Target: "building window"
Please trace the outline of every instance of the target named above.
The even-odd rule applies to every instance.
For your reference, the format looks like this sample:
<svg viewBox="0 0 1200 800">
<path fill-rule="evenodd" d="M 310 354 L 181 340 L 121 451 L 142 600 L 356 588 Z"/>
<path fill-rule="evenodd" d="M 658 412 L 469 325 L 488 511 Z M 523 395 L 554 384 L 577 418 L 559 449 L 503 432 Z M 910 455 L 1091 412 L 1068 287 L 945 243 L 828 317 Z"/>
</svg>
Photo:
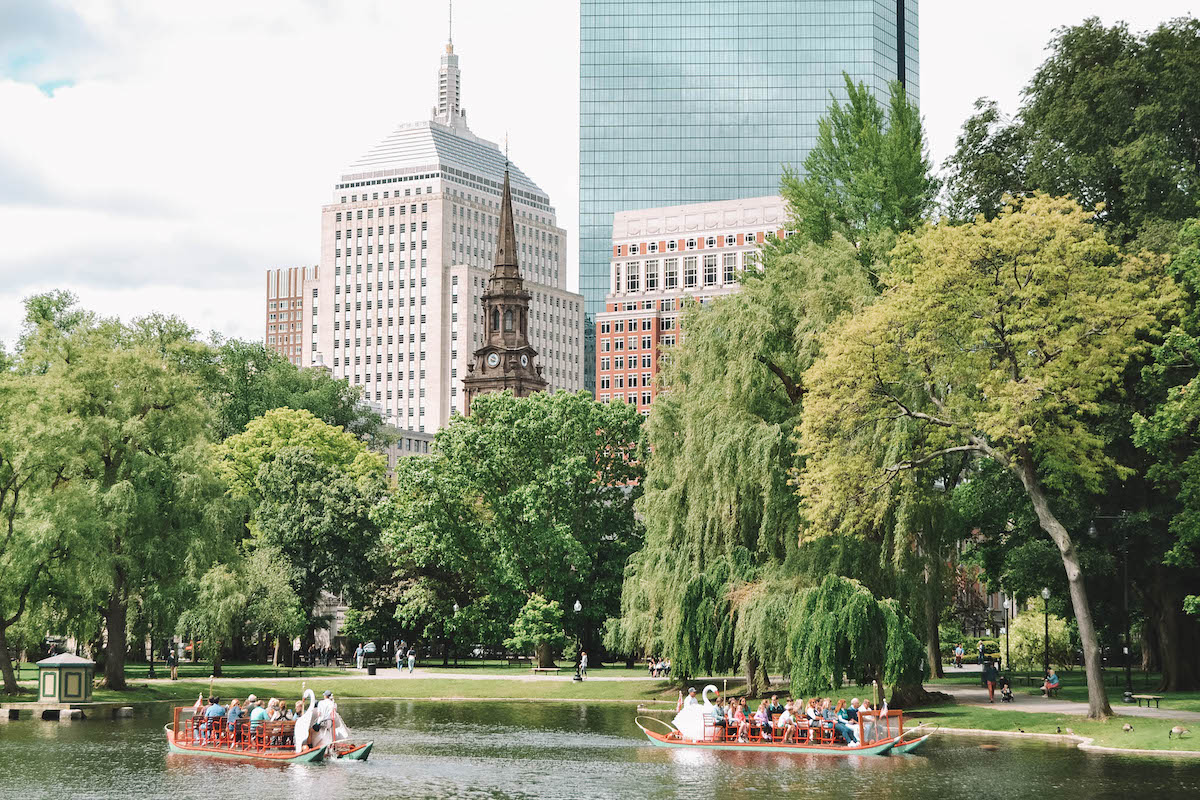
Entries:
<svg viewBox="0 0 1200 800">
<path fill-rule="evenodd" d="M 695 288 L 697 285 L 697 257 L 693 256 L 689 256 L 684 259 L 684 289 Z"/>
<path fill-rule="evenodd" d="M 671 240 L 667 242 L 667 249 L 669 252 L 673 252 L 676 250 L 677 244 L 676 240 Z"/>
<path fill-rule="evenodd" d="M 678 288 L 678 258 L 672 258 L 664 260 L 664 289 L 671 290 Z"/>
<path fill-rule="evenodd" d="M 651 336 L 643 336 L 641 345 L 643 349 L 649 349 L 651 346 Z"/>
<path fill-rule="evenodd" d="M 654 253 L 658 253 L 659 249 L 658 242 L 650 242 L 648 246 L 648 252 L 653 254 Z"/>
<path fill-rule="evenodd" d="M 626 279 L 628 292 L 634 292 L 639 291 L 640 262 L 630 262 L 627 266 L 627 270 Z"/>
<path fill-rule="evenodd" d="M 631 244 L 629 247 L 629 255 L 635 255 L 639 254 L 639 244 Z"/>
<path fill-rule="evenodd" d="M 655 291 L 658 287 L 658 277 L 659 261 L 656 260 L 646 261 L 645 270 L 645 287 L 647 291 Z"/>
<path fill-rule="evenodd" d="M 717 258 L 716 254 L 704 255 L 704 286 L 708 287 L 716 285 L 717 279 Z"/>
<path fill-rule="evenodd" d="M 727 285 L 735 284 L 737 280 L 736 272 L 737 260 L 737 253 L 726 253 L 723 257 L 723 283 Z"/>
<path fill-rule="evenodd" d="M 610 360 L 607 356 L 600 359 L 600 369 L 602 372 L 610 370 Z"/>
<path fill-rule="evenodd" d="M 651 392 L 647 391 L 642 391 L 642 404 L 649 405 L 652 401 L 652 396 Z"/>
<path fill-rule="evenodd" d="M 686 249 L 693 250 L 691 249 L 696 249 L 696 239 L 692 238 L 686 239 Z"/>
<path fill-rule="evenodd" d="M 714 248 L 717 246 L 717 242 L 716 237 L 710 236 L 706 238 L 705 243 L 706 248 Z"/>
<path fill-rule="evenodd" d="M 736 243 L 736 236 L 732 234 L 727 234 L 725 238 L 725 242 L 726 246 L 734 246 Z"/>
</svg>

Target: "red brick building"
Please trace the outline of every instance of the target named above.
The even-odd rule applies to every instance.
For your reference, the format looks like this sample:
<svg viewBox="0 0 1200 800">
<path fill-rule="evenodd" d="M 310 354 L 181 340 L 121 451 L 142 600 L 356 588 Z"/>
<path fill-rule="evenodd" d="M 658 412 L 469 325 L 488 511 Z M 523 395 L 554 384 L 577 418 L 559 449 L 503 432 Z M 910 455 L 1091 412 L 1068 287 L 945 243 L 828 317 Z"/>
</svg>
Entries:
<svg viewBox="0 0 1200 800">
<path fill-rule="evenodd" d="M 741 271 L 756 268 L 758 247 L 769 236 L 782 236 L 787 209 L 782 198 L 773 196 L 619 212 L 614 215 L 610 287 L 605 299 L 605 311 L 596 316 L 596 398 L 601 402 L 626 401 L 646 415 L 656 393 L 660 350 L 678 342 L 680 312 L 688 298 L 702 303 L 739 289 Z"/>
<path fill-rule="evenodd" d="M 267 271 L 265 342 L 267 347 L 276 351 L 298 366 L 308 366 L 302 359 L 303 330 L 304 280 L 316 280 L 318 267 L 314 266 L 272 269 Z"/>
</svg>

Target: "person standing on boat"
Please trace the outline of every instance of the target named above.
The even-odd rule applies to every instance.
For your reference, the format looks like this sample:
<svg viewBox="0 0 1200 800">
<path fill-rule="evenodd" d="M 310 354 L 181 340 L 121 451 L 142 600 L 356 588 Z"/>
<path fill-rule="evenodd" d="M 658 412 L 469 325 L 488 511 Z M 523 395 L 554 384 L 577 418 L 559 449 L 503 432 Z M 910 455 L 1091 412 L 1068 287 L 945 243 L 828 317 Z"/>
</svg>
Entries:
<svg viewBox="0 0 1200 800">
<path fill-rule="evenodd" d="M 683 707 L 686 708 L 686 707 L 699 704 L 696 695 L 696 691 L 695 687 L 689 687 L 687 696 L 683 701 Z"/>
</svg>

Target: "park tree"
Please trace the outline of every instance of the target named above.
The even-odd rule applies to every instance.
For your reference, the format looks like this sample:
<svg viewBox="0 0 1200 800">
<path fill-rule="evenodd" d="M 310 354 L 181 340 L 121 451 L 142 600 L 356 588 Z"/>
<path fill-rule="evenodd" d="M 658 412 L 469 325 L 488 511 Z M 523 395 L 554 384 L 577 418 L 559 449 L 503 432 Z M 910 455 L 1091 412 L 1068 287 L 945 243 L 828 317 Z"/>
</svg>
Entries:
<svg viewBox="0 0 1200 800">
<path fill-rule="evenodd" d="M 322 591 L 352 593 L 362 586 L 359 579 L 379 554 L 379 532 L 369 513 L 386 489 L 386 463 L 383 455 L 371 451 L 357 436 L 322 421 L 306 410 L 277 408 L 251 421 L 242 433 L 230 437 L 214 448 L 215 466 L 227 483 L 232 497 L 247 502 L 246 547 L 268 547 L 282 564 L 305 615 L 305 628 L 310 638 L 316 622 L 315 609 Z"/>
<path fill-rule="evenodd" d="M 565 643 L 566 639 L 563 630 L 563 611 L 558 601 L 549 601 L 539 594 L 531 595 L 519 612 L 512 626 L 512 635 L 505 641 L 505 645 L 515 652 L 530 652 L 535 654 L 539 667 L 553 667 L 553 652 Z"/>
<path fill-rule="evenodd" d="M 886 109 L 880 104 L 872 90 L 845 75 L 846 103 L 839 102 L 832 94 L 828 113 L 820 119 L 816 143 L 804 162 L 803 174 L 786 167 L 782 179 L 782 193 L 789 203 L 794 226 L 805 238 L 824 245 L 837 233 L 855 246 L 862 267 L 872 269 L 890 248 L 895 235 L 918 227 L 931 213 L 939 186 L 932 169 L 918 109 L 908 99 L 903 85 L 892 82 Z"/>
<path fill-rule="evenodd" d="M 56 497 L 68 492 L 62 478 L 70 464 L 71 428 L 56 405 L 56 380 L 41 375 L 20 377 L 5 371 L 0 372 L 0 573 L 5 577 L 0 583 L 0 664 L 6 694 L 17 694 L 19 689 L 12 665 L 15 653 L 10 649 L 9 631 L 22 622 L 27 612 L 42 600 L 61 563 L 69 557 L 73 540 L 71 528 L 54 525 L 51 517 Z"/>
<path fill-rule="evenodd" d="M 959 139 L 955 155 L 949 160 L 948 205 L 959 219 L 968 219 L 980 212 L 990 217 L 999 212 L 1003 195 L 1037 191 L 1075 197 L 1085 208 L 1102 207 L 1097 219 L 1120 241 L 1127 241 L 1164 221 L 1175 225 L 1194 214 L 1200 192 L 1200 21 L 1186 17 L 1166 22 L 1151 32 L 1134 35 L 1123 22 L 1107 28 L 1096 18 L 1058 30 L 1050 44 L 1050 54 L 1025 89 L 1021 108 L 1011 120 L 1004 119 L 992 101 L 981 100 Z"/>
<path fill-rule="evenodd" d="M 274 409 L 285 408 L 307 411 L 330 426 L 342 429 L 367 442 L 382 442 L 382 418 L 362 401 L 360 389 L 321 368 L 299 368 L 262 343 L 230 339 L 216 341 L 211 350 L 211 359 L 204 373 L 204 388 L 214 408 L 214 440 L 220 441 L 242 432 L 249 422 Z"/>
<path fill-rule="evenodd" d="M 1200 310 L 1200 220 L 1190 220 L 1181 230 L 1178 249 L 1168 268 L 1183 294 L 1179 317 L 1152 351 L 1152 358 L 1143 370 L 1144 380 L 1161 388 L 1161 401 L 1145 413 L 1135 413 L 1133 419 L 1133 442 L 1153 459 L 1146 475 L 1156 488 L 1175 500 L 1167 524 L 1171 536 L 1164 557 L 1166 565 L 1191 576 L 1188 594 L 1176 603 L 1183 608 L 1195 608 L 1198 602 L 1195 577 L 1200 566 Z M 1161 633 L 1182 656 L 1178 661 L 1163 658 L 1164 682 L 1172 688 L 1188 688 L 1200 682 L 1200 673 L 1194 659 L 1195 635 L 1186 633 L 1192 624 L 1176 619 L 1174 624 Z M 1179 607 L 1168 611 L 1177 615 Z M 1168 672 L 1175 679 L 1167 682 Z"/>
<path fill-rule="evenodd" d="M 75 457 L 60 479 L 73 487 L 71 506 L 60 511 L 57 521 L 74 529 L 88 555 L 76 577 L 81 585 L 79 615 L 100 612 L 105 626 L 104 673 L 109 688 L 123 689 L 130 608 L 145 592 L 180 581 L 193 548 L 205 546 L 210 501 L 221 493 L 204 455 L 208 414 L 193 374 L 187 370 L 199 350 L 193 333 L 178 321 L 139 319 L 127 326 L 80 312 L 69 295 L 56 293 L 31 298 L 22 334 L 19 371 L 57 381 L 59 407 L 73 434 Z"/>
<path fill-rule="evenodd" d="M 483 604 L 508 626 L 534 593 L 570 609 L 578 599 L 583 610 L 571 613 L 570 624 L 586 646 L 592 631 L 619 608 L 620 580 L 627 557 L 641 544 L 641 527 L 632 514 L 644 460 L 641 435 L 642 416 L 625 403 L 599 404 L 586 395 L 557 392 L 517 398 L 508 393 L 485 394 L 472 402 L 471 417 L 457 417 L 437 434 L 435 454 L 401 459 L 397 466 L 397 488 L 377 512 L 395 571 L 393 580 L 398 600 L 397 617 L 408 629 L 440 634 L 452 626 L 452 604 L 459 603 L 461 624 L 474 626 L 482 617 L 475 607 Z M 492 629 L 484 635 L 500 643 L 508 632 Z"/>
<path fill-rule="evenodd" d="M 1107 474 L 1128 472 L 1105 451 L 1105 432 L 1093 425 L 1099 396 L 1117 381 L 1138 344 L 1138 333 L 1151 327 L 1175 292 L 1159 260 L 1125 256 L 1091 224 L 1092 216 L 1071 201 L 1038 195 L 989 222 L 926 228 L 902 241 L 893 256 L 886 290 L 880 301 L 831 330 L 824 355 L 805 376 L 809 389 L 801 431 L 801 455 L 807 462 L 797 478 L 810 518 L 818 528 L 836 528 L 847 515 L 871 516 L 886 512 L 884 486 L 909 479 L 914 469 L 965 453 L 997 462 L 1018 477 L 1042 527 L 1058 548 L 1068 582 L 1089 681 L 1089 717 L 1110 714 L 1102 683 L 1096 630 L 1075 542 L 1052 508 L 1051 491 L 1077 484 L 1095 491 Z M 908 445 L 901 451 L 878 446 L 897 425 L 909 430 Z"/>
<path fill-rule="evenodd" d="M 1063 617 L 1053 614 L 1046 615 L 1045 608 L 1047 602 L 1038 596 L 1026 610 L 1016 615 L 1009 626 L 1007 648 L 1012 662 L 1009 668 L 1030 671 L 1041 671 L 1047 658 L 1050 665 L 1070 669 L 1074 666 L 1073 650 L 1068 623 Z M 1005 646 L 1001 638 L 1001 647 Z"/>
<path fill-rule="evenodd" d="M 922 648 L 907 619 L 894 599 L 878 599 L 857 581 L 829 574 L 820 584 L 803 590 L 793 598 L 794 608 L 788 617 L 787 640 L 791 664 L 792 692 L 802 696 L 840 689 L 847 678 L 864 687 L 875 685 L 889 689 L 893 705 L 909 705 L 923 698 Z"/>
<path fill-rule="evenodd" d="M 238 633 L 245 620 L 245 614 L 248 598 L 244 577 L 227 564 L 216 564 L 205 572 L 199 580 L 195 600 L 181 615 L 178 622 L 179 629 L 185 637 L 190 636 L 193 641 L 202 641 L 204 651 L 212 663 L 212 675 L 221 677 L 222 655 L 225 648 Z"/>
</svg>

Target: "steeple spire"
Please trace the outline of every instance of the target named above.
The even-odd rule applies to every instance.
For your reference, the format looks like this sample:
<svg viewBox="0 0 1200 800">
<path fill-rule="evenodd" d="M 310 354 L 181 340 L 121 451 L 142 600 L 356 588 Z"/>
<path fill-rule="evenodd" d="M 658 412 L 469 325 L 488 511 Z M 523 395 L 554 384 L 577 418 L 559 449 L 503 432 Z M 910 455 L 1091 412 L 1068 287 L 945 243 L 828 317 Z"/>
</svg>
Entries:
<svg viewBox="0 0 1200 800">
<path fill-rule="evenodd" d="M 502 278 L 520 278 L 514 220 L 513 215 L 509 171 L 506 163 L 497 240 L 497 247 L 491 279 Z"/>
</svg>

